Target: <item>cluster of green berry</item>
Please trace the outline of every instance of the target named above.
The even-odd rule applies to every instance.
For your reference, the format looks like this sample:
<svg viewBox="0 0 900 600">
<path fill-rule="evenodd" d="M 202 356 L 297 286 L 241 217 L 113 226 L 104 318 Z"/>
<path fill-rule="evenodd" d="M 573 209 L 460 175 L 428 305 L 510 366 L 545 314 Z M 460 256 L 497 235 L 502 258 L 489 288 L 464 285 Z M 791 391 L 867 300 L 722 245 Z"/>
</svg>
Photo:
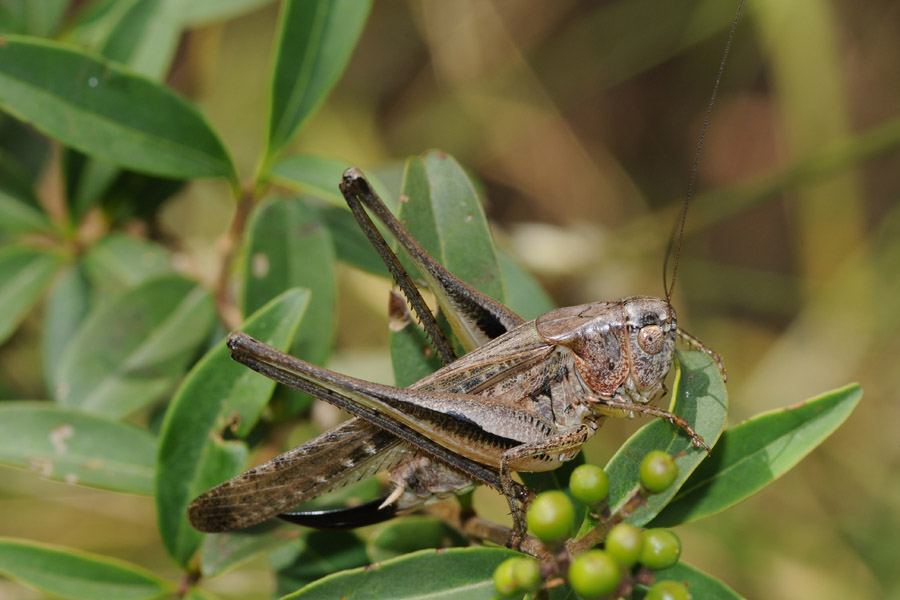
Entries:
<svg viewBox="0 0 900 600">
<path fill-rule="evenodd" d="M 607 509 L 605 525 L 614 523 L 605 535 L 602 549 L 589 549 L 568 561 L 567 578 L 572 588 L 586 600 L 617 597 L 633 587 L 634 579 L 624 580 L 638 564 L 649 570 L 661 570 L 675 565 L 679 559 L 681 548 L 679 538 L 668 529 L 642 529 L 621 521 L 628 515 L 620 514 L 611 519 Z M 538 495 L 528 509 L 527 520 L 529 531 L 551 551 L 560 550 L 575 531 L 575 509 L 568 495 L 561 491 L 550 491 Z M 558 570 L 560 561 L 555 558 L 545 568 L 534 558 L 523 556 L 508 559 L 499 565 L 494 574 L 494 586 L 503 597 L 535 592 L 541 588 L 546 574 Z M 571 495 L 598 513 L 606 509 L 609 486 L 608 476 L 602 468 L 594 465 L 581 465 L 573 471 L 568 485 Z M 656 494 L 668 489 L 679 475 L 674 459 L 664 452 L 654 450 L 645 457 L 640 468 L 641 495 Z M 688 600 L 692 597 L 683 585 L 674 581 L 660 581 L 651 586 L 646 596 L 646 600 Z"/>
</svg>

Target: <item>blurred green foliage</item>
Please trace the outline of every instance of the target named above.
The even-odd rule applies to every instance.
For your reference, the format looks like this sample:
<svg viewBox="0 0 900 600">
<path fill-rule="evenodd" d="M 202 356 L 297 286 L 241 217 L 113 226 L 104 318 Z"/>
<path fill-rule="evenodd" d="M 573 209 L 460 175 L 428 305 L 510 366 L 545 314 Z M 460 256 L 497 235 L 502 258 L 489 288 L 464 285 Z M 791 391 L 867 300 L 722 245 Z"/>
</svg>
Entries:
<svg viewBox="0 0 900 600">
<path fill-rule="evenodd" d="M 735 6 L 718 0 L 579 2 L 355 2 L 236 0 L 2 0 L 0 15 L 0 399 L 26 421 L 7 420 L 11 433 L 35 430 L 35 456 L 65 448 L 111 460 L 77 479 L 89 485 L 147 494 L 155 442 L 147 432 L 166 436 L 205 380 L 183 374 L 220 359 L 223 332 L 266 310 L 317 335 L 295 339 L 292 351 L 358 376 L 385 381 L 388 365 L 386 312 L 388 284 L 336 202 L 338 177 L 345 166 L 360 165 L 389 202 L 400 195 L 404 157 L 440 147 L 470 172 L 491 221 L 506 279 L 534 291 L 509 300 L 529 319 L 547 303 L 510 257 L 538 276 L 558 306 L 644 293 L 660 296 L 662 254 L 685 189 L 703 116 Z M 900 451 L 889 429 L 897 411 L 900 280 L 900 157 L 900 84 L 894 63 L 900 46 L 896 5 L 891 2 L 753 0 L 746 2 L 706 139 L 674 299 L 681 323 L 726 358 L 733 422 L 860 380 L 868 399 L 839 432 L 787 476 L 733 510 L 681 529 L 685 560 L 750 597 L 900 598 L 893 540 L 900 534 L 900 490 L 893 482 Z M 7 557 L 27 556 L 14 537 L 83 550 L 65 556 L 66 573 L 128 580 L 139 598 L 170 592 L 200 542 L 173 522 L 161 542 L 153 496 L 104 492 L 81 485 L 23 454 L 5 453 L 1 461 L 42 474 L 2 467 L 0 544 Z M 332 557 L 344 569 L 364 564 L 362 541 L 322 551 L 317 537 L 296 544 L 272 538 L 238 539 L 201 551 L 217 573 L 255 556 L 246 566 L 203 582 L 205 590 L 224 598 L 266 598 L 277 587 L 260 552 L 282 545 L 269 560 L 299 584 L 323 575 L 302 572 L 304 551 Z M 308 408 L 307 399 L 278 391 L 250 435 L 256 462 L 290 445 L 281 423 Z M 244 465 L 247 446 L 213 435 L 205 452 L 221 476 Z M 634 427 L 618 422 L 607 425 L 585 451 L 594 463 L 611 457 Z M 258 383 L 243 408 L 248 430 L 272 388 Z M 175 477 L 191 489 L 173 490 L 177 503 L 215 481 Z M 267 304 L 284 287 L 311 287 L 309 305 L 295 295 Z M 1 581 L 0 597 L 41 597 L 13 582 Z M 72 421 L 97 439 L 96 446 L 69 435 Z M 35 565 L 57 551 L 31 545 Z M 503 514 L 504 506 L 486 493 L 487 513 Z M 215 410 L 207 415 L 221 433 L 228 418 Z M 136 435 L 129 453 L 114 453 L 127 435 Z M 321 199 L 312 209 L 296 199 L 305 192 Z M 326 426 L 334 416 L 316 414 L 314 429 Z M 764 451 L 781 450 L 780 438 L 763 443 Z M 131 570 L 98 554 L 142 565 Z M 106 596 L 86 583 L 82 597 Z M 773 413 L 772 421 L 790 422 L 790 413 Z"/>
</svg>

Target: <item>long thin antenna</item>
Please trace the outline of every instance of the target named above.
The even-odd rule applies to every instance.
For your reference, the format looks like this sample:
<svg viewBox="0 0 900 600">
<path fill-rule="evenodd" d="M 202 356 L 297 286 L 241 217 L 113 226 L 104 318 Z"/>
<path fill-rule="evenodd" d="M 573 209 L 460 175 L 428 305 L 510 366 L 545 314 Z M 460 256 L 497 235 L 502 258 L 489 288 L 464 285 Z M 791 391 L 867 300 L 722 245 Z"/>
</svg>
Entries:
<svg viewBox="0 0 900 600">
<path fill-rule="evenodd" d="M 692 167 L 687 190 L 681 213 L 680 226 L 676 223 L 671 232 L 664 259 L 663 280 L 666 301 L 671 303 L 671 296 L 674 290 L 689 205 L 693 197 L 696 178 L 704 141 L 710 121 L 712 108 L 715 102 L 719 86 L 723 75 L 726 62 L 732 43 L 744 0 L 741 0 L 733 21 L 706 112 Z M 667 276 L 669 260 L 672 254 L 674 246 L 674 261 L 671 281 L 667 284 Z M 678 233 L 678 242 L 675 246 L 676 229 Z"/>
</svg>

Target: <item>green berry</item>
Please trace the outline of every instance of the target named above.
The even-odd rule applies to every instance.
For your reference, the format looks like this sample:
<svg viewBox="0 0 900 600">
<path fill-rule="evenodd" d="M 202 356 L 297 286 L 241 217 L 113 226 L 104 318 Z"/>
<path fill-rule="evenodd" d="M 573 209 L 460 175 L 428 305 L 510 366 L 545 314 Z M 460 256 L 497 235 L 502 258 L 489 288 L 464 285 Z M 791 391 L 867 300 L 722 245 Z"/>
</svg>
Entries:
<svg viewBox="0 0 900 600">
<path fill-rule="evenodd" d="M 509 596 L 536 591 L 540 588 L 542 581 L 540 564 L 530 557 L 518 556 L 506 559 L 495 569 L 493 580 L 495 588 L 501 596 Z"/>
<path fill-rule="evenodd" d="M 616 590 L 621 578 L 621 572 L 620 565 L 606 552 L 602 550 L 590 550 L 574 558 L 569 568 L 569 581 L 572 587 L 579 595 L 588 600 L 604 597 Z"/>
<path fill-rule="evenodd" d="M 517 586 L 517 590 L 521 592 L 534 592 L 541 588 L 542 580 L 542 576 L 540 564 L 532 558 L 528 557 L 520 557 L 514 565 L 513 570 L 514 576 Z"/>
<path fill-rule="evenodd" d="M 512 557 L 503 561 L 495 570 L 493 576 L 493 582 L 496 590 L 502 596 L 513 596 L 517 591 L 517 584 L 515 574 L 515 568 L 516 562 L 520 559 L 517 557 Z"/>
<path fill-rule="evenodd" d="M 569 485 L 572 495 L 581 502 L 587 505 L 595 505 L 607 499 L 609 488 L 609 480 L 605 471 L 599 466 L 587 464 L 583 464 L 574 469 L 570 477 Z"/>
<path fill-rule="evenodd" d="M 679 560 L 681 549 L 680 539 L 673 532 L 667 529 L 657 528 L 644 530 L 642 548 L 639 562 L 653 570 L 665 569 L 675 565 Z"/>
<path fill-rule="evenodd" d="M 527 517 L 528 528 L 537 538 L 546 543 L 554 543 L 561 542 L 573 534 L 575 514 L 574 507 L 570 499 L 563 491 L 549 491 L 540 494 L 535 498 L 528 510 Z"/>
<path fill-rule="evenodd" d="M 643 537 L 641 529 L 627 523 L 620 523 L 613 527 L 608 534 L 605 543 L 605 549 L 618 563 L 629 568 L 636 563 L 640 559 L 643 542 Z"/>
<path fill-rule="evenodd" d="M 692 597 L 686 587 L 675 581 L 669 580 L 666 580 L 655 583 L 649 590 L 644 600 L 692 600 Z"/>
<path fill-rule="evenodd" d="M 641 464 L 640 471 L 640 478 L 641 482 L 646 489 L 652 493 L 659 493 L 665 490 L 672 485 L 678 475 L 678 469 L 672 457 L 665 452 L 656 450 L 647 454 Z"/>
</svg>

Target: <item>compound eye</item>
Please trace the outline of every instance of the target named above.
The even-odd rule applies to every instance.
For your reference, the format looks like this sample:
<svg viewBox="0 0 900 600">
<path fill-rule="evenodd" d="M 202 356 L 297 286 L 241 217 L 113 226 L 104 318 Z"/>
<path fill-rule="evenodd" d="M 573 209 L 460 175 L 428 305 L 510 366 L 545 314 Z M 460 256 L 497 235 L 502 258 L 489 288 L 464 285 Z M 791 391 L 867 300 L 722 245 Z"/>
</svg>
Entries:
<svg viewBox="0 0 900 600">
<path fill-rule="evenodd" d="M 664 346 L 664 334 L 658 325 L 650 325 L 642 328 L 638 335 L 637 341 L 640 348 L 646 353 L 651 355 L 655 355 L 661 352 Z"/>
</svg>

